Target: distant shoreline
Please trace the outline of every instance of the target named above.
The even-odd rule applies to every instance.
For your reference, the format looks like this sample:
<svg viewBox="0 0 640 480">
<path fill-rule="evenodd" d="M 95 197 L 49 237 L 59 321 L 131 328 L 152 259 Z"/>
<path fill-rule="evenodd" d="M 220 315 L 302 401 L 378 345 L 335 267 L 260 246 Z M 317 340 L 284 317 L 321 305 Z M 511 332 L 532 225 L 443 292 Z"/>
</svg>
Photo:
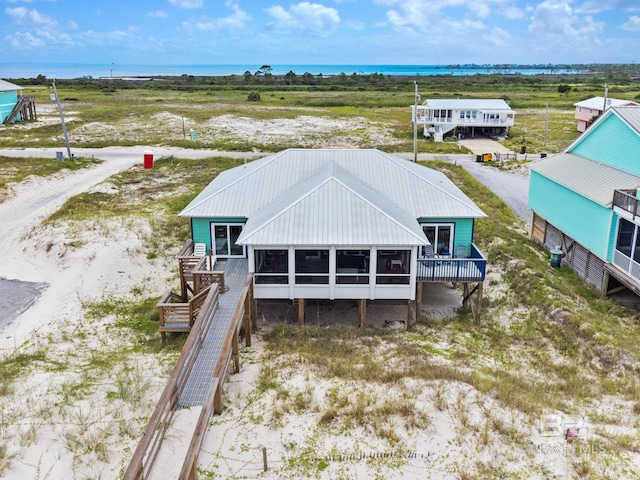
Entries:
<svg viewBox="0 0 640 480">
<path fill-rule="evenodd" d="M 640 75 L 640 65 L 634 64 L 463 64 L 437 65 L 351 65 L 286 64 L 270 66 L 272 75 L 285 75 L 289 72 L 293 72 L 297 75 L 308 73 L 315 76 L 358 75 L 374 75 L 417 77 L 443 75 L 464 76 L 497 74 L 510 75 L 567 74 L 599 74 L 612 71 L 626 71 L 633 75 Z M 35 78 L 41 75 L 51 79 L 99 78 L 130 79 L 189 75 L 202 77 L 241 76 L 248 72 L 253 74 L 266 65 L 254 64 L 222 65 L 134 65 L 98 64 L 20 63 L 0 63 L 2 78 L 18 79 L 23 78 Z"/>
</svg>

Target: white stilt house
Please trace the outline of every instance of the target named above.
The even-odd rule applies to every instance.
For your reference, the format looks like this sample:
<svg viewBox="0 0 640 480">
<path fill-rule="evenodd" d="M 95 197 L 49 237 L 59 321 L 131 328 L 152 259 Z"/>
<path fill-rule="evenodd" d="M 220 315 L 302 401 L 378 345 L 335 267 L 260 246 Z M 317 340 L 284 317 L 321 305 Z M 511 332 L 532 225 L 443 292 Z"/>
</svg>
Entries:
<svg viewBox="0 0 640 480">
<path fill-rule="evenodd" d="M 417 105 L 416 112 L 416 123 L 423 126 L 425 138 L 431 137 L 437 142 L 442 142 L 447 134 L 452 134 L 460 138 L 473 138 L 477 135 L 492 137 L 506 136 L 510 127 L 514 125 L 515 113 L 504 100 L 498 99 L 428 99 L 421 105 Z"/>
</svg>

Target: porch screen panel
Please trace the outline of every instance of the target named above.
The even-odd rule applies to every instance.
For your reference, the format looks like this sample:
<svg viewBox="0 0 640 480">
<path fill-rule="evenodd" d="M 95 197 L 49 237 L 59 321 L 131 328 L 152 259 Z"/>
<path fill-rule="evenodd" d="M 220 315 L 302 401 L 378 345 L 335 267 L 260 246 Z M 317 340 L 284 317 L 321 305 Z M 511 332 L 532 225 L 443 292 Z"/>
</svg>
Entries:
<svg viewBox="0 0 640 480">
<path fill-rule="evenodd" d="M 616 250 L 631 258 L 632 256 L 632 246 L 635 227 L 634 224 L 622 218 L 620 220 L 617 239 L 616 244 Z"/>
</svg>

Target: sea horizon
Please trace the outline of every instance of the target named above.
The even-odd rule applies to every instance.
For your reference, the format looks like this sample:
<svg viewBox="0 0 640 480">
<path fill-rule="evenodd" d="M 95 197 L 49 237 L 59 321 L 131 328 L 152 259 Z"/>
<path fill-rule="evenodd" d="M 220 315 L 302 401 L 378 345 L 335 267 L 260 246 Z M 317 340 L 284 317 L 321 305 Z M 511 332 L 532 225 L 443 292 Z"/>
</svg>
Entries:
<svg viewBox="0 0 640 480">
<path fill-rule="evenodd" d="M 78 63 L 71 64 L 51 63 L 0 63 L 0 77 L 5 79 L 34 78 L 41 74 L 50 79 L 99 78 L 147 77 L 192 75 L 197 76 L 219 76 L 242 75 L 247 71 L 253 74 L 263 66 L 258 64 L 195 64 L 155 65 L 133 64 L 100 64 Z M 518 74 L 525 75 L 571 73 L 579 73 L 585 65 L 544 65 L 480 64 L 436 65 L 330 64 L 273 64 L 271 73 L 275 75 L 283 75 L 291 71 L 298 75 L 306 73 L 328 76 L 343 74 L 349 75 L 353 74 L 364 75 L 377 74 L 397 76 L 419 76 L 452 75 L 460 76 L 482 74 Z"/>
</svg>

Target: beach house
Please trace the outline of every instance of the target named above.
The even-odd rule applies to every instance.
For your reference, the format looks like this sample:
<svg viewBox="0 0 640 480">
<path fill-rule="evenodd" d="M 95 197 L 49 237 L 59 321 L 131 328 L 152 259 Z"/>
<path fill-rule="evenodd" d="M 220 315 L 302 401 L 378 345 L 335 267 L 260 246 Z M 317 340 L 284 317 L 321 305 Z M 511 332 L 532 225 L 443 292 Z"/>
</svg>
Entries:
<svg viewBox="0 0 640 480">
<path fill-rule="evenodd" d="M 549 248 L 561 250 L 562 263 L 571 267 L 589 284 L 605 294 L 628 288 L 640 295 L 640 107 L 610 107 L 589 128 L 562 153 L 534 162 L 531 166 L 529 205 L 532 210 L 532 237 Z"/>
<path fill-rule="evenodd" d="M 35 100 L 35 96 L 25 96 L 22 94 L 23 88 L 4 80 L 0 79 L 0 124 L 7 124 L 15 121 L 26 120 L 36 120 Z"/>
<path fill-rule="evenodd" d="M 179 215 L 190 219 L 192 239 L 195 244 L 204 244 L 218 262 L 228 259 L 242 259 L 253 278 L 255 299 L 287 299 L 302 302 L 307 299 L 405 300 L 409 302 L 420 300 L 422 284 L 426 282 L 461 282 L 466 285 L 474 282 L 480 297 L 486 268 L 486 259 L 473 241 L 475 220 L 486 216 L 458 187 L 441 172 L 374 149 L 355 150 L 289 149 L 220 173 Z"/>
<path fill-rule="evenodd" d="M 597 96 L 576 103 L 574 104 L 575 108 L 575 117 L 577 120 L 577 131 L 584 132 L 594 119 L 601 115 L 608 107 L 623 106 L 637 106 L 638 104 L 632 101 Z"/>
<path fill-rule="evenodd" d="M 503 99 L 428 99 L 421 105 L 413 105 L 416 125 L 424 127 L 423 133 L 425 137 L 432 137 L 435 142 L 442 142 L 447 135 L 452 135 L 458 138 L 466 137 L 473 138 L 477 135 L 489 137 L 497 137 L 506 136 L 510 127 L 514 125 L 515 113 Z"/>
</svg>

